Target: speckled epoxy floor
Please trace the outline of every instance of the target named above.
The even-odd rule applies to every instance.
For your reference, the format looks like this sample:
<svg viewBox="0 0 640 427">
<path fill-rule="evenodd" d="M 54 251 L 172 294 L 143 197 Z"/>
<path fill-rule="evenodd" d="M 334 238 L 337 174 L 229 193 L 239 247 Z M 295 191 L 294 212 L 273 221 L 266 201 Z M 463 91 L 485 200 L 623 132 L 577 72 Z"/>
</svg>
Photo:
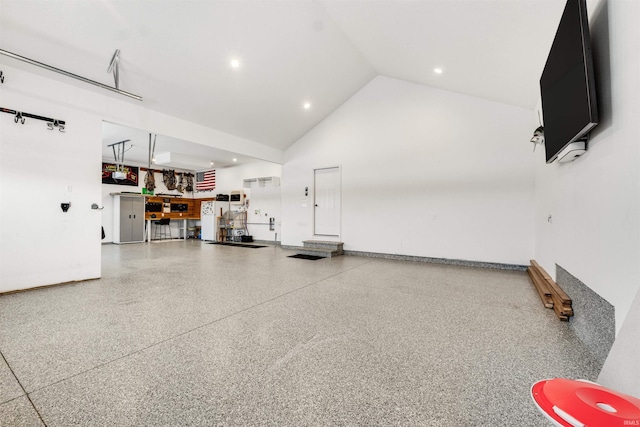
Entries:
<svg viewBox="0 0 640 427">
<path fill-rule="evenodd" d="M 160 244 L 103 245 L 103 279 L 0 296 L 0 426 L 63 426 L 266 425 L 549 426 L 532 404 L 528 390 L 535 380 L 556 377 L 596 379 L 600 366 L 567 326 L 541 305 L 526 273 L 349 256 L 313 261 L 286 258 L 294 252 L 271 246 L 259 249 L 237 248 L 185 241 Z"/>
</svg>

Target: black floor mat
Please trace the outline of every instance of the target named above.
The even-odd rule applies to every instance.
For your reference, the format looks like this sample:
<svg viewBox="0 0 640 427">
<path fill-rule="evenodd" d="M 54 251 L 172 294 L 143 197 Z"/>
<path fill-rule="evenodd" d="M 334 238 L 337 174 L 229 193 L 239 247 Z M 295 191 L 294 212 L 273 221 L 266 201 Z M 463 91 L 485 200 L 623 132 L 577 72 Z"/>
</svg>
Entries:
<svg viewBox="0 0 640 427">
<path fill-rule="evenodd" d="M 324 259 L 325 257 L 309 255 L 299 254 L 295 254 L 297 255 L 292 255 L 287 257 L 296 258 L 310 260 L 314 260 Z"/>
<path fill-rule="evenodd" d="M 239 243 L 223 242 L 209 242 L 209 244 L 223 245 L 228 246 L 240 247 L 249 248 L 263 248 L 268 246 L 260 245 L 256 245 Z"/>
</svg>

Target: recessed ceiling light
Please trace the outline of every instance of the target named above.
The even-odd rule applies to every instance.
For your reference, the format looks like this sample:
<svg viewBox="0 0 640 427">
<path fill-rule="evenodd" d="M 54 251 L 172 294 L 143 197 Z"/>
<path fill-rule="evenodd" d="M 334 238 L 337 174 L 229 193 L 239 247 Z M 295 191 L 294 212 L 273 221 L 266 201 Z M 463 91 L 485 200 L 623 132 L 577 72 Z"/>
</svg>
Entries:
<svg viewBox="0 0 640 427">
<path fill-rule="evenodd" d="M 234 68 L 239 68 L 240 64 L 240 61 L 237 59 L 232 59 L 230 62 L 231 67 Z"/>
<path fill-rule="evenodd" d="M 442 74 L 443 72 L 442 68 L 434 68 L 434 73 L 438 74 Z"/>
<path fill-rule="evenodd" d="M 212 160 L 210 163 L 210 166 L 214 166 L 214 162 Z"/>
<path fill-rule="evenodd" d="M 311 105 L 311 103 L 310 102 L 306 102 L 303 104 L 303 108 L 306 109 L 310 109 Z"/>
<path fill-rule="evenodd" d="M 237 162 L 237 158 L 233 158 L 233 160 L 232 158 L 233 162 Z"/>
</svg>

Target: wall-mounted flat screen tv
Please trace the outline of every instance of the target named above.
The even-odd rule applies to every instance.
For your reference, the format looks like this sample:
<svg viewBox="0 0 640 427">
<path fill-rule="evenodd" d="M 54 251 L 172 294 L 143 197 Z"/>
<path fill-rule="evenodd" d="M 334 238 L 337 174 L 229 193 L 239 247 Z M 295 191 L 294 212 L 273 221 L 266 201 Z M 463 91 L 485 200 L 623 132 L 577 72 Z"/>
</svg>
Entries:
<svg viewBox="0 0 640 427">
<path fill-rule="evenodd" d="M 540 80 L 545 141 L 546 163 L 552 163 L 568 145 L 584 138 L 593 127 L 597 125 L 598 117 L 596 102 L 595 87 L 586 0 L 567 0 L 566 5 Z"/>
</svg>

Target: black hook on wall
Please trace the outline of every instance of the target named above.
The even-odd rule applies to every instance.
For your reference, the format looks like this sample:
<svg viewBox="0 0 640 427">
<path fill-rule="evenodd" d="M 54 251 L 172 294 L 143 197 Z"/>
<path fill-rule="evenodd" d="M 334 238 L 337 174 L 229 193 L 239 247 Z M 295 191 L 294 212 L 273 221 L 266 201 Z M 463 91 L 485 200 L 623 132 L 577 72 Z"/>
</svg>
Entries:
<svg viewBox="0 0 640 427">
<path fill-rule="evenodd" d="M 14 110 L 0 107 L 0 112 L 2 112 L 15 115 L 14 122 L 24 124 L 27 118 L 31 118 L 47 122 L 47 126 L 49 130 L 53 130 L 55 126 L 61 132 L 65 132 L 65 121 L 50 118 L 32 114 L 28 113 L 21 112 Z"/>
<path fill-rule="evenodd" d="M 47 126 L 49 130 L 53 130 L 55 126 L 56 127 L 57 127 L 60 132 L 64 132 L 65 127 L 63 123 L 65 123 L 58 120 L 54 120 L 51 122 L 47 122 Z"/>
</svg>

